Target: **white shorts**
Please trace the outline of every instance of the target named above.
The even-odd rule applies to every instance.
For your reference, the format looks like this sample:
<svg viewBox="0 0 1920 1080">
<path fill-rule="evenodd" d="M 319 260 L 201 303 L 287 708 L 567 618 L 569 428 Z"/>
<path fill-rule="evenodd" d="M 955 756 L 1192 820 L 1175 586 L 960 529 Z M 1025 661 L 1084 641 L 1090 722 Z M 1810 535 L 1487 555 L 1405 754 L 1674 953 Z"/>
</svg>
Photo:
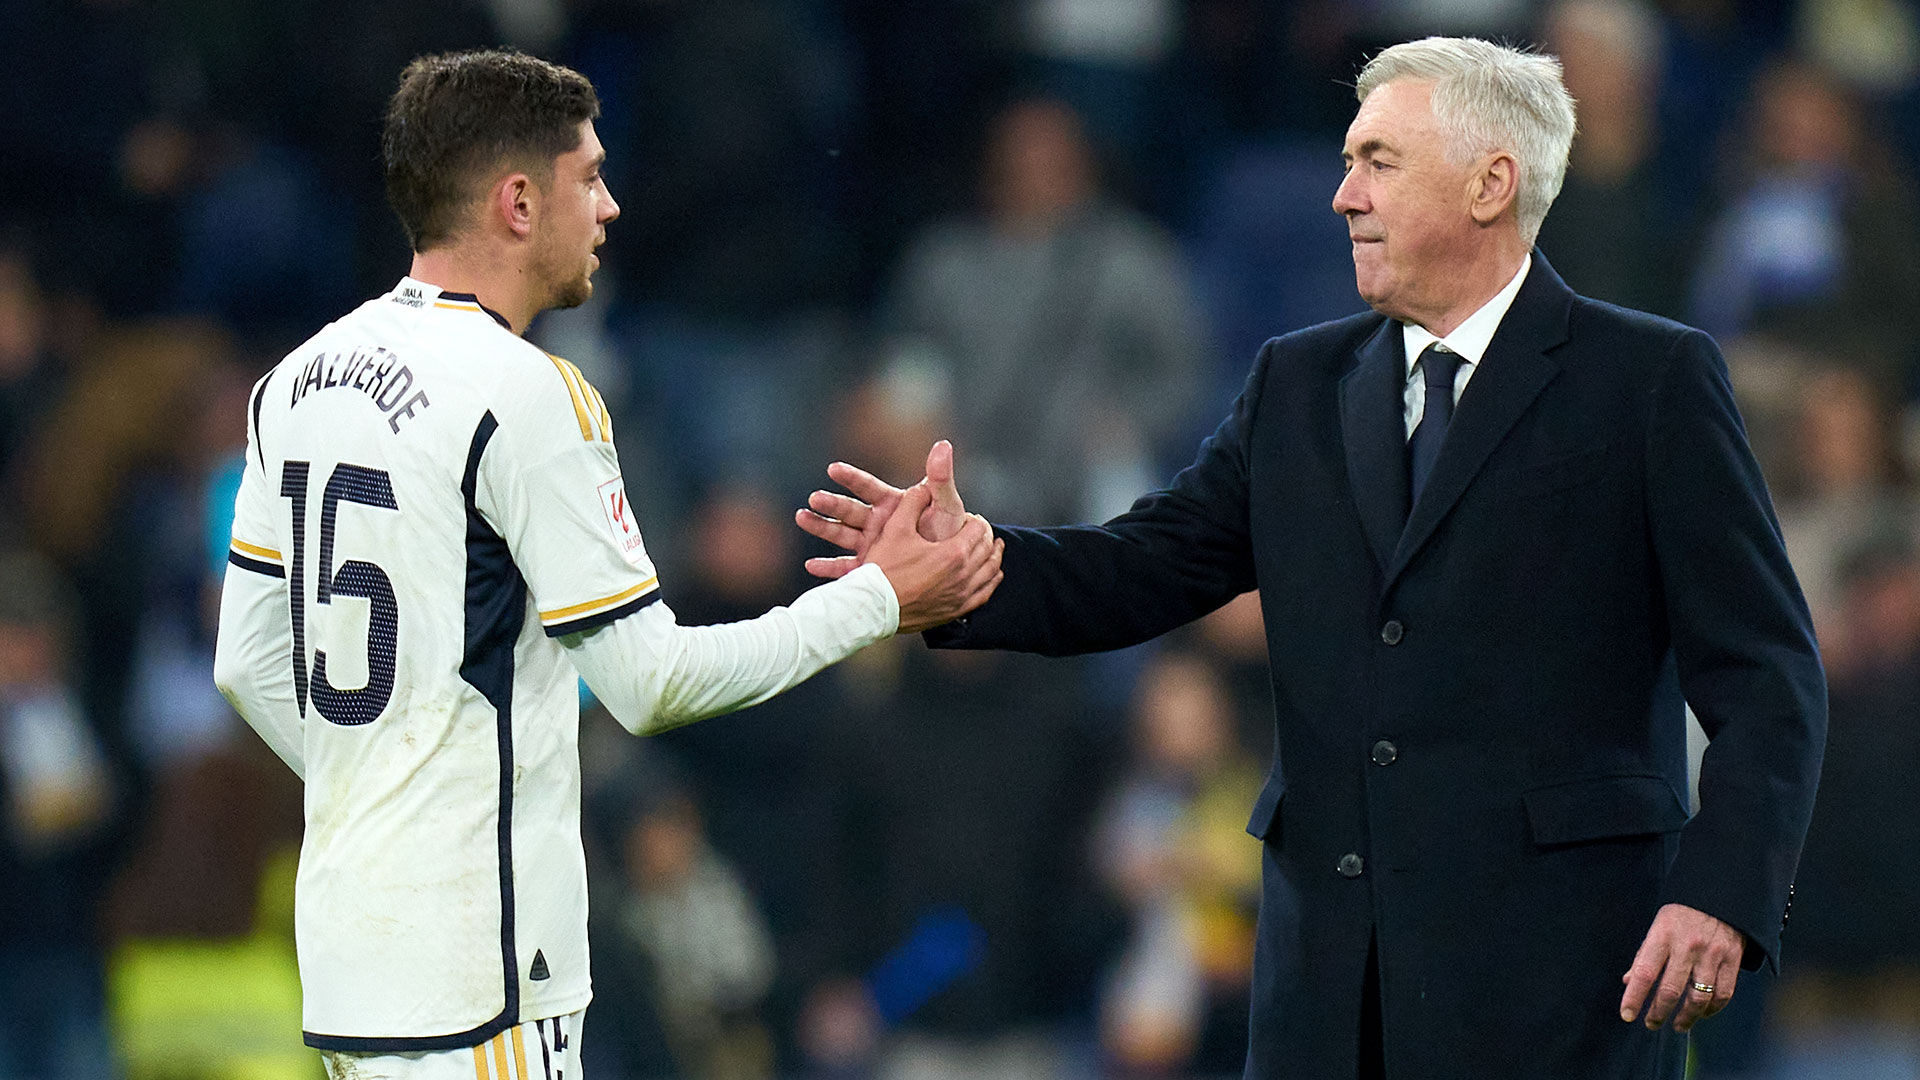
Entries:
<svg viewBox="0 0 1920 1080">
<path fill-rule="evenodd" d="M 321 1051 L 328 1080 L 582 1080 L 579 1042 L 585 1009 L 564 1016 L 525 1022 L 480 1045 L 462 1049 L 408 1053 L 357 1053 L 341 1051 Z"/>
</svg>

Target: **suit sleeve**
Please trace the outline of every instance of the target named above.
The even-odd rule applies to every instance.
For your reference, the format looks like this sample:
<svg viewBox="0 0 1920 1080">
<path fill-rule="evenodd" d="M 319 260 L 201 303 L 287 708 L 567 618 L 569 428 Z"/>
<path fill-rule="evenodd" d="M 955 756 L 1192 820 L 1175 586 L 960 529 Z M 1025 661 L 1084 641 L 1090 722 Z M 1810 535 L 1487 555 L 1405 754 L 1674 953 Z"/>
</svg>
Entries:
<svg viewBox="0 0 1920 1080">
<path fill-rule="evenodd" d="M 1785 552 L 1768 494 L 1735 407 L 1725 364 L 1710 337 L 1692 330 L 1677 337 L 1653 397 L 1647 459 L 1649 520 L 1681 687 L 1710 740 L 1701 768 L 1698 812 L 1684 830 L 1664 899 L 1705 911 L 1741 930 L 1752 942 L 1745 965 L 1778 964 L 1780 938 L 1798 857 L 1811 814 L 1827 728 L 1825 680 L 1807 608 Z"/>
<path fill-rule="evenodd" d="M 991 599 L 965 619 L 925 633 L 930 646 L 949 648 L 1001 648 L 1058 656 L 1122 648 L 1144 642 L 1214 610 L 1255 585 L 1249 525 L 1249 494 L 1253 480 L 1250 447 L 1256 412 L 1274 348 L 1271 341 L 1262 350 L 1244 389 L 1214 433 L 1203 441 L 1196 458 L 1168 487 L 1141 497 L 1128 512 L 1103 524 L 1034 529 L 998 525 L 994 531 L 1006 541 L 1003 581 Z"/>
</svg>

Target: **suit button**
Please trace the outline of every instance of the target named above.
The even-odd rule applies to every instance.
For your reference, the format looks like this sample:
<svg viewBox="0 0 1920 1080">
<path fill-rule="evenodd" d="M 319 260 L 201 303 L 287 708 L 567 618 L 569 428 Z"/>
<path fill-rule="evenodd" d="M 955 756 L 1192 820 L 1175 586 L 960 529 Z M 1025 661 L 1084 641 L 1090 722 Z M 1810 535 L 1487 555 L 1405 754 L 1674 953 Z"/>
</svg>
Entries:
<svg viewBox="0 0 1920 1080">
<path fill-rule="evenodd" d="M 1392 764 L 1397 758 L 1398 753 L 1395 744 L 1390 741 L 1384 739 L 1375 743 L 1371 752 L 1371 759 L 1375 765 L 1384 766 Z"/>
<path fill-rule="evenodd" d="M 1386 645 L 1391 646 L 1398 645 L 1404 636 L 1404 626 L 1397 620 L 1390 620 L 1384 624 L 1380 632 L 1380 638 Z"/>
<path fill-rule="evenodd" d="M 1359 877 L 1363 873 L 1364 867 L 1363 859 L 1358 854 L 1348 853 L 1340 858 L 1337 865 L 1337 872 L 1342 876 L 1350 879 Z"/>
</svg>

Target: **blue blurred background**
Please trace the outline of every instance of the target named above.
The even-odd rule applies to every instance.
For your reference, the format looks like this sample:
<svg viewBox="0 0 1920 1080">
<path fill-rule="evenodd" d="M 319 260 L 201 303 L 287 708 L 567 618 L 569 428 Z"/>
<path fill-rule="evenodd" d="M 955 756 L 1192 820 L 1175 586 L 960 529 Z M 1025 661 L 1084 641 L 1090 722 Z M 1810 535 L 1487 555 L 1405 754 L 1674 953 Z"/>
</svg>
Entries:
<svg viewBox="0 0 1920 1080">
<path fill-rule="evenodd" d="M 933 438 L 954 437 L 970 505 L 1001 522 L 1103 517 L 1172 473 L 1221 414 L 1265 337 L 1358 310 L 1342 222 L 1329 208 L 1358 65 L 1383 44 L 1438 31 L 1533 42 L 1564 56 L 1583 130 L 1540 248 L 1578 291 L 1697 323 L 1721 339 L 1832 671 L 1832 744 L 1778 982 L 1755 975 L 1694 1040 L 1698 1077 L 1920 1078 L 1920 507 L 1911 481 L 1920 462 L 1919 16 L 1907 0 L 287 0 L 0 0 L 0 443 L 0 1078 L 315 1078 L 318 1057 L 300 1047 L 290 910 L 301 791 L 210 686 L 211 639 L 250 382 L 315 328 L 398 280 L 408 256 L 380 189 L 378 123 L 399 69 L 420 52 L 508 43 L 579 68 L 600 88 L 609 184 L 621 202 L 592 304 L 538 321 L 530 336 L 585 368 L 615 413 L 626 477 L 670 601 L 685 622 L 746 618 L 805 587 L 791 514 L 837 456 L 907 483 Z M 640 743 L 587 704 L 583 732 L 597 996 L 583 1042 L 598 1080 L 1187 1078 L 1239 1075 L 1259 850 L 1241 829 L 1273 743 L 1256 597 L 1147 649 L 1073 662 L 880 646 L 761 708 Z"/>
</svg>

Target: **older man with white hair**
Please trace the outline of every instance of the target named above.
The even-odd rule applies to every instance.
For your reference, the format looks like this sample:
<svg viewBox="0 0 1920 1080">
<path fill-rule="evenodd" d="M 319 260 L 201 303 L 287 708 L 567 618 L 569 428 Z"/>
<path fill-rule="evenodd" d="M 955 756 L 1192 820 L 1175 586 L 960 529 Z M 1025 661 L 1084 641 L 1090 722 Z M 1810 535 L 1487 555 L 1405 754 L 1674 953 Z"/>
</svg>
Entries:
<svg viewBox="0 0 1920 1080">
<path fill-rule="evenodd" d="M 1555 59 L 1469 39 L 1428 39 L 1388 48 L 1363 69 L 1334 209 L 1347 219 L 1359 290 L 1374 312 L 1279 336 L 1262 347 L 1241 397 L 1186 471 L 1102 527 L 1002 528 L 1005 580 L 995 597 L 962 621 L 928 632 L 935 645 L 1076 653 L 1144 642 L 1257 586 L 1265 609 L 1277 720 L 1277 757 L 1249 827 L 1265 844 L 1248 1079 L 1388 1077 L 1424 1080 L 1679 1080 L 1690 1027 L 1729 1001 L 1741 970 L 1775 962 L 1820 764 L 1826 722 L 1824 678 L 1811 627 L 1713 341 L 1695 329 L 1574 295 L 1532 244 L 1565 173 L 1575 116 Z M 829 576 L 851 566 L 901 493 L 854 469 L 831 470 L 858 498 L 818 493 L 804 525 L 856 553 L 817 567 Z M 951 447 L 938 444 L 927 465 L 933 500 L 919 527 L 938 536 L 961 525 Z M 1709 733 L 1697 814 L 1687 811 L 1684 704 Z"/>
</svg>

